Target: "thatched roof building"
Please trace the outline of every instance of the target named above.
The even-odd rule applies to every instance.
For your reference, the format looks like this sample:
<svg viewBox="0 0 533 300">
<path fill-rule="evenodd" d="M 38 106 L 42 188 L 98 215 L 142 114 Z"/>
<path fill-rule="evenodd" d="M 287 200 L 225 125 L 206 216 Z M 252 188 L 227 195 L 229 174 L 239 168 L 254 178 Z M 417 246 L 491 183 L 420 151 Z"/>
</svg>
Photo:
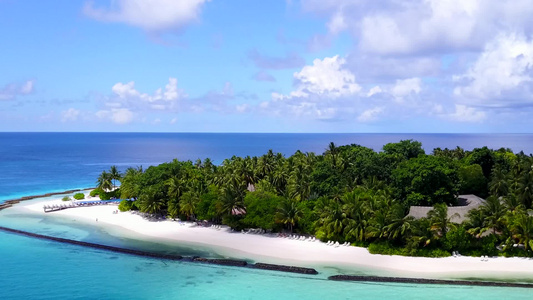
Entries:
<svg viewBox="0 0 533 300">
<path fill-rule="evenodd" d="M 450 221 L 457 223 L 461 223 L 465 220 L 467 215 L 469 211 L 482 205 L 486 201 L 478 196 L 472 195 L 458 195 L 458 206 L 448 207 L 448 217 L 450 217 L 457 213 L 459 215 L 453 217 Z M 417 219 L 427 217 L 427 213 L 434 207 L 428 206 L 411 206 L 408 216 L 412 216 Z"/>
</svg>

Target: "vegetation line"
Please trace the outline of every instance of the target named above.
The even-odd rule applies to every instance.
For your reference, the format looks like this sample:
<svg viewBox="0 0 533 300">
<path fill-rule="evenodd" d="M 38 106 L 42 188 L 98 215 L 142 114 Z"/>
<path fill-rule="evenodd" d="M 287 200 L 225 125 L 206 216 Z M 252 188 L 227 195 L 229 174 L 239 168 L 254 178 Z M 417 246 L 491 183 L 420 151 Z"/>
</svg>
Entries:
<svg viewBox="0 0 533 300">
<path fill-rule="evenodd" d="M 209 159 L 193 161 L 174 161 L 147 168 L 128 168 L 122 175 L 114 165 L 98 177 L 96 190 L 91 193 L 105 199 L 112 197 L 136 200 L 120 202 L 120 211 L 135 210 L 161 218 L 196 220 L 205 220 L 215 224 L 225 224 L 237 231 L 248 229 L 285 234 L 311 235 L 323 241 L 368 247 L 371 253 L 440 257 L 460 254 L 474 256 L 533 256 L 533 156 L 522 153 L 514 153 L 509 149 L 492 150 L 485 147 L 467 151 L 459 147 L 452 149 L 435 149 L 427 155 L 418 141 L 405 140 L 397 143 L 386 144 L 380 153 L 356 144 L 341 146 L 330 143 L 322 155 L 298 151 L 289 157 L 270 151 L 259 157 L 231 157 L 218 166 Z M 463 223 L 456 223 L 453 214 L 448 215 L 448 207 L 458 206 L 458 195 L 474 194 L 487 199 L 481 206 L 460 217 Z M 409 213 L 411 206 L 430 206 L 434 208 L 424 216 L 412 217 Z"/>
</svg>

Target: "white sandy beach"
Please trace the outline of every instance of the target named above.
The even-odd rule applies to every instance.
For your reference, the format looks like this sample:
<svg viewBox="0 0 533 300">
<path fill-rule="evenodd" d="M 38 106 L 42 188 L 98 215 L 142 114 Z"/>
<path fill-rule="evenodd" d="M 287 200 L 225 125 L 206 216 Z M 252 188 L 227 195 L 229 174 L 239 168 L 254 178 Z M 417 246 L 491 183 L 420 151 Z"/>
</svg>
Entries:
<svg viewBox="0 0 533 300">
<path fill-rule="evenodd" d="M 347 246 L 334 247 L 318 241 L 303 241 L 265 235 L 236 233 L 227 228 L 217 229 L 207 227 L 191 227 L 192 223 L 183 223 L 168 220 L 152 222 L 130 212 L 112 213 L 117 210 L 117 205 L 72 208 L 46 214 L 69 219 L 106 229 L 110 234 L 119 236 L 135 234 L 136 239 L 188 246 L 200 246 L 220 255 L 233 258 L 249 259 L 261 262 L 286 264 L 327 269 L 334 268 L 332 272 L 349 274 L 362 273 L 375 275 L 392 276 L 437 278 L 465 278 L 470 277 L 492 279 L 514 279 L 533 280 L 533 259 L 500 257 L 490 258 L 486 261 L 472 257 L 425 258 L 369 254 L 366 248 Z M 43 205 L 64 204 L 61 199 L 35 202 L 22 202 L 16 206 L 30 213 L 44 214 Z"/>
</svg>

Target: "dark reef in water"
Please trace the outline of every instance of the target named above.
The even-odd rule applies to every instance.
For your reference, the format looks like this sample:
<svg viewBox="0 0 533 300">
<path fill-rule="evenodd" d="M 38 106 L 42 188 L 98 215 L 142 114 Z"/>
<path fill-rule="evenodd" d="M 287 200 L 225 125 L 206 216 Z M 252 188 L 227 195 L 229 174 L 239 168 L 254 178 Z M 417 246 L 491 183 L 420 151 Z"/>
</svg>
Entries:
<svg viewBox="0 0 533 300">
<path fill-rule="evenodd" d="M 184 257 L 180 255 L 165 254 L 129 249 L 86 242 L 43 235 L 0 226 L 0 230 L 7 232 L 26 236 L 36 238 L 55 241 L 57 242 L 93 248 L 105 250 L 114 252 L 147 257 L 174 260 L 180 260 L 190 262 L 205 263 L 225 266 L 244 267 L 294 273 L 309 274 L 318 274 L 318 272 L 314 269 L 290 266 L 256 263 L 257 264 L 249 264 L 243 260 L 221 259 L 212 259 L 197 257 Z"/>
<path fill-rule="evenodd" d="M 85 242 L 74 240 L 37 234 L 19 230 L 3 227 L 0 226 L 0 230 L 21 235 L 42 239 L 55 241 L 57 242 L 76 245 L 98 249 L 100 249 L 114 252 L 134 255 L 146 257 L 159 258 L 167 259 L 172 260 L 181 260 L 183 257 L 179 255 L 162 254 L 143 251 L 130 249 L 111 246 L 104 245 L 93 243 Z"/>
<path fill-rule="evenodd" d="M 506 287 L 510 287 L 533 288 L 533 284 L 522 283 L 500 282 L 479 281 L 457 280 L 426 279 L 420 278 L 413 278 L 391 277 L 367 276 L 339 275 L 336 275 L 328 277 L 329 280 L 340 281 L 372 282 L 406 283 L 415 284 L 432 284 L 455 285 L 480 286 Z"/>
<path fill-rule="evenodd" d="M 197 257 L 193 257 L 190 261 L 196 262 L 200 262 L 212 264 L 230 266 L 244 267 L 248 265 L 249 264 L 245 261 L 240 260 L 224 259 L 212 259 Z"/>
<path fill-rule="evenodd" d="M 255 268 L 269 270 L 287 272 L 297 273 L 304 274 L 310 274 L 315 275 L 319 273 L 314 269 L 310 268 L 309 268 L 290 266 L 279 265 L 262 263 L 256 263 L 254 266 Z"/>
</svg>

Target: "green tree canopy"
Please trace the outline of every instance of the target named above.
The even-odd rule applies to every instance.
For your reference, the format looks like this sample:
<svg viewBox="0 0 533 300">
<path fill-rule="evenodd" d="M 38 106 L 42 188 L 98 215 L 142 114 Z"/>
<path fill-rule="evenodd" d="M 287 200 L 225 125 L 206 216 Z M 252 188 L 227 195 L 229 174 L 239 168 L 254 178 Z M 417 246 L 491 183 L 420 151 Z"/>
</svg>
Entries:
<svg viewBox="0 0 533 300">
<path fill-rule="evenodd" d="M 455 204 L 459 185 L 459 179 L 456 165 L 450 160 L 445 158 L 432 156 L 422 156 L 403 162 L 392 172 L 393 186 L 397 189 L 398 199 L 405 201 L 410 205 L 426 205 L 431 206 L 437 203 Z"/>
<path fill-rule="evenodd" d="M 397 143 L 389 143 L 383 146 L 383 150 L 385 154 L 395 155 L 403 160 L 407 160 L 418 157 L 420 155 L 425 154 L 425 152 L 422 148 L 422 144 L 418 141 L 414 141 L 410 139 L 411 140 L 402 140 Z"/>
<path fill-rule="evenodd" d="M 275 216 L 277 209 L 284 198 L 269 192 L 258 191 L 249 193 L 245 196 L 244 202 L 246 209 L 246 214 L 242 221 L 247 228 L 262 228 L 270 231 L 276 227 Z"/>
<path fill-rule="evenodd" d="M 481 166 L 477 164 L 472 164 L 474 165 L 461 166 L 458 171 L 460 182 L 460 194 L 474 194 L 481 197 L 485 198 L 488 194 L 487 180 L 483 173 Z"/>
</svg>

